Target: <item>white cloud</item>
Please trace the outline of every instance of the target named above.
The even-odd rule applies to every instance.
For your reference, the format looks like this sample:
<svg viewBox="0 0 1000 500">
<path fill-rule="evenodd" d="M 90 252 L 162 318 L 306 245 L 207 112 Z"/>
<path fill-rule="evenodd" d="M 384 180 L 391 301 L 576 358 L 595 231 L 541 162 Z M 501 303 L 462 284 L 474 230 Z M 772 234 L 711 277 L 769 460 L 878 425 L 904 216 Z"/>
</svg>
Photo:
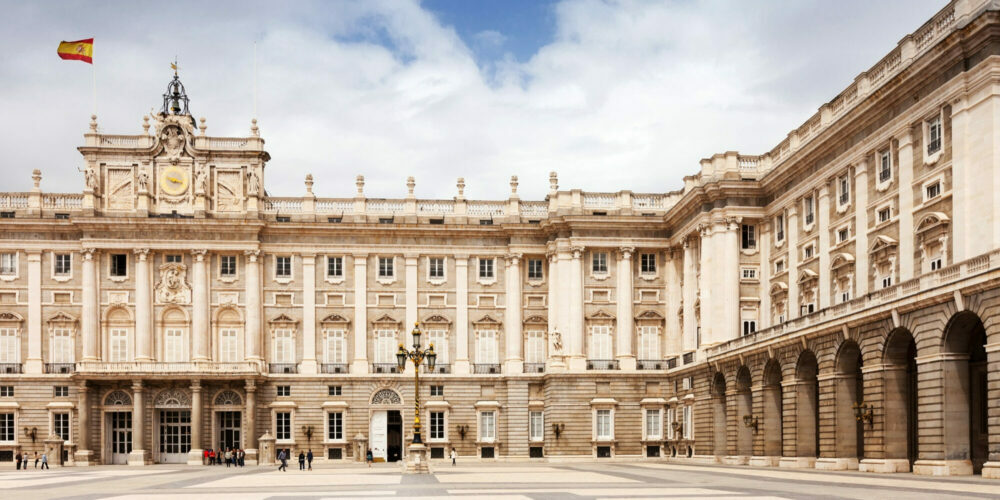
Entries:
<svg viewBox="0 0 1000 500">
<path fill-rule="evenodd" d="M 486 30 L 478 32 L 474 36 L 476 41 L 486 46 L 494 47 L 498 47 L 504 44 L 506 37 L 501 33 L 495 30 Z"/>
<path fill-rule="evenodd" d="M 491 77 L 462 38 L 415 2 L 360 2 L 293 4 L 284 11 L 269 3 L 178 5 L 176 17 L 149 5 L 105 4 L 84 11 L 57 4 L 10 4 L 0 26 L 9 42 L 0 65 L 0 141 L 8 190 L 27 190 L 32 168 L 42 168 L 44 191 L 79 191 L 82 187 L 77 151 L 90 114 L 90 67 L 58 60 L 53 53 L 58 40 L 96 35 L 101 128 L 108 133 L 139 133 L 142 114 L 156 105 L 169 77 L 167 64 L 177 53 L 194 115 L 207 117 L 209 135 L 246 134 L 252 112 L 252 41 L 258 38 L 260 127 L 272 158 L 265 185 L 273 195 L 300 195 L 305 174 L 313 172 L 319 196 L 352 196 L 354 175 L 365 174 L 370 196 L 403 196 L 406 176 L 416 176 L 418 197 L 454 197 L 454 178 L 465 176 L 468 197 L 506 198 L 509 175 L 518 175 L 523 197 L 544 197 L 549 170 L 559 171 L 561 186 L 606 191 L 629 189 L 641 192 L 676 190 L 682 177 L 698 170 L 697 159 L 735 148 L 751 154 L 765 152 L 935 11 L 940 2 L 798 2 L 789 4 L 579 1 L 560 2 L 554 9 L 555 38 L 525 62 L 506 56 L 494 63 Z M 483 31 L 473 38 L 477 42 L 504 43 L 500 32 Z"/>
</svg>

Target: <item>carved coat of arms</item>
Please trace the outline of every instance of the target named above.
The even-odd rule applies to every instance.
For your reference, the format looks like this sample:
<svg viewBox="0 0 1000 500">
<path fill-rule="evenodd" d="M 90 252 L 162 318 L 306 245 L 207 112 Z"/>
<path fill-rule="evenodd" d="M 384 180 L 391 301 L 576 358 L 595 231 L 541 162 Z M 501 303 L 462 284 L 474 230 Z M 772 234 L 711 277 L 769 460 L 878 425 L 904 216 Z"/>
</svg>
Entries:
<svg viewBox="0 0 1000 500">
<path fill-rule="evenodd" d="M 167 263 L 159 267 L 160 278 L 155 287 L 155 295 L 157 303 L 163 303 L 186 304 L 191 302 L 191 288 L 186 282 L 186 265 L 178 263 Z"/>
</svg>

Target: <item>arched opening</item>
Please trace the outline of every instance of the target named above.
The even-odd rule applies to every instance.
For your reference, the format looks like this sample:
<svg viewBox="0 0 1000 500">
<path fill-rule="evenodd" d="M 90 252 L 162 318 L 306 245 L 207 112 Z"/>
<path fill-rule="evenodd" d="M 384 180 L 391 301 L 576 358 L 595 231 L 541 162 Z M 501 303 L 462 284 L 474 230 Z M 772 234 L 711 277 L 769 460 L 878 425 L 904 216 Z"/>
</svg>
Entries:
<svg viewBox="0 0 1000 500">
<path fill-rule="evenodd" d="M 987 424 L 987 412 L 986 357 L 985 349 L 986 337 L 982 320 L 973 313 L 964 310 L 952 317 L 945 331 L 944 351 L 947 355 L 943 365 L 945 437 L 945 457 L 950 460 L 969 460 L 972 464 L 973 473 L 980 473 L 988 455 Z"/>
<path fill-rule="evenodd" d="M 818 366 L 816 358 L 812 352 L 807 350 L 800 354 L 796 369 L 796 457 L 816 457 L 819 446 L 818 419 Z"/>
<path fill-rule="evenodd" d="M 782 456 L 782 402 L 781 371 L 779 363 L 772 358 L 765 366 L 763 377 L 762 404 L 763 419 L 762 426 L 764 441 L 764 455 L 772 457 Z"/>
<path fill-rule="evenodd" d="M 744 422 L 745 417 L 753 417 L 752 412 L 751 377 L 748 368 L 744 366 L 738 370 L 736 380 L 737 390 L 736 401 L 737 455 L 742 456 L 749 456 L 753 454 L 753 428 L 748 425 Z"/>
<path fill-rule="evenodd" d="M 839 349 L 836 361 L 835 396 L 835 457 L 859 460 L 864 457 L 864 422 L 857 419 L 854 414 L 854 405 L 864 401 L 864 395 L 861 352 L 857 343 L 849 340 L 844 342 Z M 856 461 L 853 466 L 857 466 Z"/>
<path fill-rule="evenodd" d="M 713 424 L 714 453 L 717 457 L 726 455 L 727 435 L 726 429 L 727 423 L 726 379 L 722 373 L 716 373 L 713 384 L 713 413 L 714 417 Z"/>
<path fill-rule="evenodd" d="M 887 460 L 907 460 L 911 471 L 918 456 L 917 423 L 917 383 L 916 344 L 910 332 L 900 327 L 890 332 L 887 340 L 884 355 L 885 370 L 883 375 L 885 400 L 884 407 L 885 420 L 883 424 L 885 428 L 885 456 Z"/>
</svg>

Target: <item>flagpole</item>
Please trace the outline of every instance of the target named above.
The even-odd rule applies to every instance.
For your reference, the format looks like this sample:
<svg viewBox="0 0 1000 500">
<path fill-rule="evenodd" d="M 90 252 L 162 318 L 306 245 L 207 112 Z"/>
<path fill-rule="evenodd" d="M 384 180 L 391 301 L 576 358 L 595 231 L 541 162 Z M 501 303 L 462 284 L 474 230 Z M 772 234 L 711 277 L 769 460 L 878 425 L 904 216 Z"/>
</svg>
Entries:
<svg viewBox="0 0 1000 500">
<path fill-rule="evenodd" d="M 257 73 L 257 44 L 254 40 L 253 65 L 253 73 L 254 71 L 253 80 L 254 84 L 253 91 L 253 118 L 257 119 L 257 96 L 258 90 Z"/>
<path fill-rule="evenodd" d="M 93 56 L 91 61 L 92 71 L 92 96 L 93 104 L 92 102 L 93 110 L 93 115 L 97 116 L 97 106 L 96 71 L 96 66 L 93 62 Z"/>
</svg>

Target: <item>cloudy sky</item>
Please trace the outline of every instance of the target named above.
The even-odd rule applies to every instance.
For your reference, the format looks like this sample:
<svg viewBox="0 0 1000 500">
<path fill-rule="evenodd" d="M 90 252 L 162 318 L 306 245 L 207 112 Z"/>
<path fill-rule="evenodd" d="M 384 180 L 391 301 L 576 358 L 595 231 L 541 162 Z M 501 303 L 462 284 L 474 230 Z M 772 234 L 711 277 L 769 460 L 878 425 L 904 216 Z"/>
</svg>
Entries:
<svg viewBox="0 0 1000 500">
<path fill-rule="evenodd" d="M 697 172 L 699 159 L 730 149 L 753 155 L 767 151 L 947 3 L 943 0 L 629 1 L 395 0 L 389 1 L 289 2 L 22 2 L 0 1 L 5 48 L 0 54 L 0 172 L 4 172 L 4 192 L 29 190 L 31 169 L 42 169 L 44 191 L 78 192 L 82 187 L 79 147 L 91 113 L 91 66 L 57 58 L 57 42 L 94 36 L 99 120 L 103 133 L 140 134 L 142 114 L 159 105 L 176 55 L 195 117 L 207 117 L 208 135 L 246 135 L 253 115 L 253 43 L 257 42 L 259 123 L 271 157 L 265 184 L 271 195 L 294 196 L 304 192 L 303 177 L 312 172 L 318 196 L 353 196 L 355 175 L 366 175 L 368 196 L 404 196 L 406 176 L 416 176 L 418 197 L 452 198 L 457 177 L 466 177 L 468 198 L 506 198 L 510 175 L 518 175 L 522 197 L 541 198 L 548 191 L 548 171 L 558 171 L 562 189 L 651 192 L 678 189 L 682 176 Z"/>
</svg>

